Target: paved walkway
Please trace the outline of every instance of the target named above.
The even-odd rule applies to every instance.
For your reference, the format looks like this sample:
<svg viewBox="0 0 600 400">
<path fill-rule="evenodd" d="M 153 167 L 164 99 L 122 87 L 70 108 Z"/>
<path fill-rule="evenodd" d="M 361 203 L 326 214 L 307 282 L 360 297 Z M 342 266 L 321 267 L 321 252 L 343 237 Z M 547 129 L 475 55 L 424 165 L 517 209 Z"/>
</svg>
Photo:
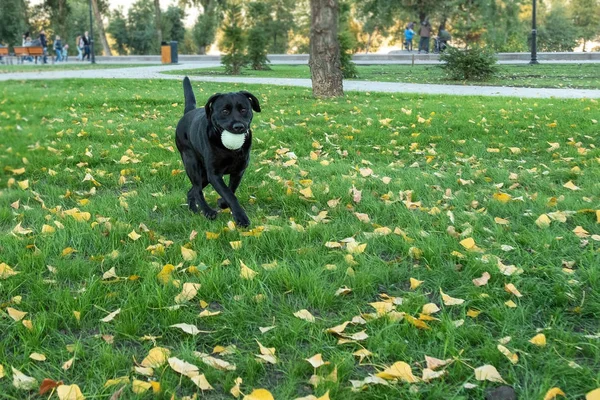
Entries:
<svg viewBox="0 0 600 400">
<path fill-rule="evenodd" d="M 580 89 L 519 88 L 515 87 L 444 85 L 380 82 L 346 80 L 344 84 L 344 90 L 349 91 L 389 92 L 428 94 L 491 96 L 509 96 L 527 98 L 600 98 L 600 90 Z M 38 80 L 61 79 L 171 79 L 180 80 L 185 74 L 184 70 L 188 69 L 219 66 L 219 62 L 205 62 L 201 63 L 112 69 L 84 70 L 52 70 L 41 72 L 0 73 L 0 81 L 13 80 Z M 189 78 L 194 81 L 223 82 L 288 86 L 311 87 L 311 79 L 273 78 L 235 77 L 221 76 L 193 76 Z M 162 71 L 181 71 L 181 75 L 161 74 Z"/>
</svg>

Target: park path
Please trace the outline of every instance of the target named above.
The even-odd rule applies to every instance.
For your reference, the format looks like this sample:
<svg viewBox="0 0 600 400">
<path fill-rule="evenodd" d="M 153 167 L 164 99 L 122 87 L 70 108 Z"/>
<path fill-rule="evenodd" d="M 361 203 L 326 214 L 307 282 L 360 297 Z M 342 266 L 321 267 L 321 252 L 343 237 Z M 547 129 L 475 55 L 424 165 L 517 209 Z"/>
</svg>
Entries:
<svg viewBox="0 0 600 400">
<path fill-rule="evenodd" d="M 504 96 L 527 98 L 600 98 L 600 90 L 586 89 L 521 88 L 517 87 L 483 86 L 448 85 L 403 83 L 345 80 L 344 85 L 344 91 L 388 92 L 395 93 L 409 93 L 443 95 Z M 16 80 L 93 79 L 170 79 L 181 80 L 187 69 L 215 67 L 220 65 L 219 61 L 187 64 L 124 68 L 88 70 L 53 70 L 38 72 L 0 73 L 0 81 Z M 257 84 L 265 84 L 283 86 L 311 87 L 311 79 L 238 77 L 220 76 L 190 76 L 192 81 Z M 181 71 L 180 75 L 162 74 L 166 71 Z"/>
</svg>

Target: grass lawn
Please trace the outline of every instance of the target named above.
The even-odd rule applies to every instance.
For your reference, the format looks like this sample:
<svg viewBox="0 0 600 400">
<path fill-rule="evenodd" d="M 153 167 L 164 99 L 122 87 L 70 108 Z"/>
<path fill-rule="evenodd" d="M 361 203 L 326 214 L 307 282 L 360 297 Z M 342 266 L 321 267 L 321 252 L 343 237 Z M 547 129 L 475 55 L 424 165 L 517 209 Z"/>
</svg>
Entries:
<svg viewBox="0 0 600 400">
<path fill-rule="evenodd" d="M 600 64 L 541 64 L 536 66 L 524 65 L 498 65 L 499 71 L 499 76 L 487 81 L 468 82 L 452 81 L 448 79 L 442 67 L 438 65 L 400 65 L 389 64 L 385 65 L 357 65 L 358 73 L 358 80 L 368 80 L 377 81 L 440 84 L 509 86 L 520 87 L 576 88 L 595 89 L 600 89 Z M 270 71 L 255 71 L 247 68 L 243 72 L 241 76 L 289 78 L 310 78 L 310 71 L 308 65 L 272 65 Z M 225 75 L 223 67 L 187 70 L 184 72 L 189 75 Z M 181 75 L 184 71 L 170 71 L 165 73 Z"/>
<path fill-rule="evenodd" d="M 43 65 L 41 64 L 27 64 L 23 65 L 17 64 L 8 65 L 2 64 L 0 66 L 0 73 L 31 72 L 36 72 L 52 70 L 74 70 L 97 69 L 113 69 L 120 68 L 143 67 L 153 66 L 161 64 L 106 64 L 102 63 L 90 64 L 88 61 L 83 63 L 77 64 L 70 63 L 66 64 L 59 63 Z"/>
<path fill-rule="evenodd" d="M 330 399 L 479 399 L 502 383 L 476 380 L 482 366 L 492 365 L 520 399 L 540 399 L 554 386 L 576 400 L 600 386 L 600 212 L 600 151 L 598 147 L 597 101 L 589 100 L 494 98 L 351 93 L 338 100 L 316 101 L 306 88 L 194 83 L 199 105 L 215 92 L 247 89 L 259 97 L 264 112 L 255 114 L 253 158 L 237 195 L 253 223 L 250 230 L 235 229 L 229 213 L 221 213 L 214 222 L 190 213 L 184 204 L 189 184 L 174 143 L 174 128 L 184 108 L 180 81 L 86 80 L 89 90 L 82 92 L 80 81 L 4 82 L 0 90 L 0 161 L 0 230 L 0 391 L 3 399 L 35 398 L 38 385 L 45 378 L 78 385 L 87 398 L 108 399 L 124 385 L 121 400 L 154 396 L 134 393 L 155 385 L 161 399 L 182 398 L 201 391 L 191 379 L 172 370 L 159 355 L 143 362 L 153 347 L 167 348 L 175 366 L 181 359 L 196 366 L 215 390 L 201 393 L 202 398 L 227 400 L 238 376 L 244 393 L 266 387 L 278 400 L 329 393 Z M 448 361 L 437 378 L 421 382 L 427 356 Z M 37 380 L 30 393 L 14 387 L 12 367 Z M 416 378 L 403 369 L 380 374 L 379 385 L 362 381 L 398 362 L 406 362 Z M 191 335 L 174 326 L 189 323 L 204 332 Z M 314 368 L 306 360 L 318 353 L 327 364 Z M 314 317 L 313 323 L 293 315 L 303 309 Z M 218 195 L 207 187 L 207 200 L 214 205 Z M 350 321 L 337 335 L 325 330 Z"/>
</svg>

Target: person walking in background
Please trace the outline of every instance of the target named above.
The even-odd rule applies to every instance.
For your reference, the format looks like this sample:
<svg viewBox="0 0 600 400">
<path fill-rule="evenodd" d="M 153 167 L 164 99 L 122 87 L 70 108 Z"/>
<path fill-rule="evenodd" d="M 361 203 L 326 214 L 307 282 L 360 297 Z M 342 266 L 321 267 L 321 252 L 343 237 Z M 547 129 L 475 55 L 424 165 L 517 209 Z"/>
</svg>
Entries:
<svg viewBox="0 0 600 400">
<path fill-rule="evenodd" d="M 44 30 L 42 29 L 40 32 L 39 38 L 40 44 L 43 49 L 43 55 L 42 60 L 43 64 L 47 64 L 47 40 L 46 35 Z"/>
<path fill-rule="evenodd" d="M 450 33 L 446 30 L 444 26 L 443 26 L 439 29 L 438 36 L 436 42 L 436 51 L 437 53 L 441 53 L 448 47 L 448 43 L 451 39 L 451 37 Z"/>
<path fill-rule="evenodd" d="M 64 62 L 67 62 L 68 60 L 68 50 L 69 46 L 66 42 L 63 47 L 62 54 L 62 58 Z"/>
<path fill-rule="evenodd" d="M 405 40 L 405 49 L 408 51 L 412 51 L 413 47 L 412 42 L 415 32 L 412 28 L 414 27 L 414 23 L 412 22 L 407 25 L 407 26 L 404 32 Z"/>
<path fill-rule="evenodd" d="M 84 36 L 82 38 L 84 45 L 84 52 L 83 59 L 84 61 L 87 56 L 88 62 L 90 59 L 90 41 L 87 30 L 86 32 L 85 30 Z"/>
<path fill-rule="evenodd" d="M 427 18 L 421 22 L 419 33 L 420 38 L 419 47 L 419 54 L 422 50 L 427 54 L 429 51 L 429 44 L 431 33 L 432 28 L 430 24 Z"/>
<path fill-rule="evenodd" d="M 76 47 L 78 52 L 77 59 L 78 61 L 82 61 L 83 59 L 83 53 L 84 45 L 83 40 L 81 35 L 78 35 L 76 39 Z"/>
<path fill-rule="evenodd" d="M 56 35 L 55 38 L 53 45 L 53 49 L 56 55 L 56 62 L 61 62 L 62 60 L 62 52 L 63 48 L 62 46 L 62 42 L 59 35 Z"/>
</svg>

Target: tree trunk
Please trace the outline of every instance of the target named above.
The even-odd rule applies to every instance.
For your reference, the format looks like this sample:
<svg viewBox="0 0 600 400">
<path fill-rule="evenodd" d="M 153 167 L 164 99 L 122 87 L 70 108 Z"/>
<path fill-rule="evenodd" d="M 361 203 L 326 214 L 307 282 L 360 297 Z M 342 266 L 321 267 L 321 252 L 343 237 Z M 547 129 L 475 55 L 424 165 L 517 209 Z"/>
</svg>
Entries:
<svg viewBox="0 0 600 400">
<path fill-rule="evenodd" d="M 163 40 L 162 36 L 161 21 L 161 17 L 160 0 L 154 0 L 155 14 L 155 22 L 158 41 L 159 46 L 161 45 Z"/>
<path fill-rule="evenodd" d="M 342 96 L 343 92 L 342 73 L 340 59 L 340 51 L 338 37 L 338 0 L 310 0 L 311 8 L 310 56 L 309 60 L 309 64 L 311 72 L 313 95 L 317 97 L 329 97 Z"/>
<path fill-rule="evenodd" d="M 201 55 L 205 55 L 206 53 L 206 51 L 207 47 L 205 46 L 199 46 L 198 49 L 198 54 Z"/>
<path fill-rule="evenodd" d="M 94 15 L 100 38 L 103 48 L 104 55 L 108 56 L 112 56 L 112 55 L 106 36 L 105 29 L 104 29 L 102 16 L 100 13 L 97 0 L 92 0 L 92 6 Z"/>
</svg>

